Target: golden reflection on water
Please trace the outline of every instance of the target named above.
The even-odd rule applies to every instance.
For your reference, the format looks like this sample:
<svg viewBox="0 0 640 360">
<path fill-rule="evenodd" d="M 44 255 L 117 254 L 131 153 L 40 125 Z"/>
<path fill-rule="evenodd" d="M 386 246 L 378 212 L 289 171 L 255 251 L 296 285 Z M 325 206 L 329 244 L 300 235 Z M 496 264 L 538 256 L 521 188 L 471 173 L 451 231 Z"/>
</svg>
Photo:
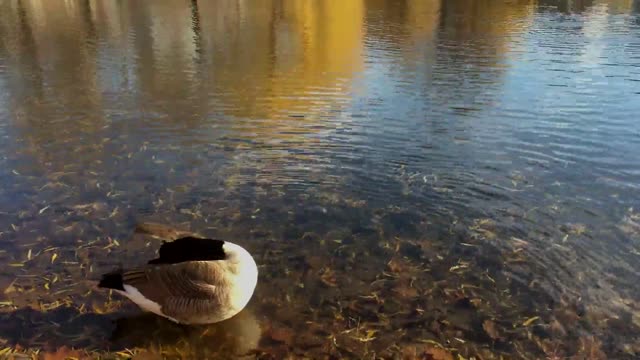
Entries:
<svg viewBox="0 0 640 360">
<path fill-rule="evenodd" d="M 264 1 L 256 4 L 234 1 L 205 2 L 189 1 L 156 1 L 153 6 L 142 6 L 135 2 L 118 3 L 94 1 L 77 2 L 53 1 L 15 1 L 4 4 L 9 15 L 3 16 L 4 26 L 12 36 L 5 36 L 6 50 L 18 66 L 28 66 L 18 74 L 31 77 L 35 71 L 42 73 L 42 80 L 33 79 L 32 93 L 47 87 L 60 103 L 94 115 L 106 97 L 117 91 L 133 91 L 174 118 L 186 113 L 207 121 L 206 111 L 215 108 L 228 115 L 257 119 L 280 119 L 290 114 L 304 114 L 311 117 L 333 107 L 345 108 L 354 90 L 354 82 L 365 68 L 366 53 L 365 38 L 379 30 L 401 47 L 421 41 L 432 41 L 439 27 L 455 27 L 454 37 L 460 40 L 474 36 L 491 37 L 488 41 L 495 42 L 494 50 L 486 49 L 498 58 L 505 53 L 508 39 L 502 35 L 522 30 L 527 22 L 520 21 L 531 17 L 533 1 L 500 2 L 426 1 L 405 1 L 392 5 L 378 1 Z M 384 25 L 390 20 L 403 22 L 401 27 Z M 376 11 L 384 12 L 384 18 L 369 16 Z M 265 129 L 273 127 L 273 122 L 260 123 Z M 171 119 L 175 121 L 188 121 L 193 119 Z"/>
<path fill-rule="evenodd" d="M 89 137 L 93 146 L 82 157 L 99 157 L 104 150 L 102 143 L 113 135 L 101 131 L 113 116 L 126 111 L 138 113 L 141 121 L 158 122 L 175 136 L 222 120 L 235 139 L 299 142 L 313 148 L 319 135 L 336 126 L 325 117 L 348 110 L 354 96 L 367 90 L 361 82 L 368 57 L 374 56 L 367 43 L 392 51 L 392 60 L 402 62 L 413 58 L 415 64 L 432 63 L 439 57 L 448 58 L 464 50 L 456 48 L 422 53 L 413 47 L 417 44 L 433 43 L 432 50 L 442 41 L 464 42 L 476 37 L 487 39 L 464 58 L 463 66 L 476 62 L 479 67 L 491 69 L 501 62 L 509 47 L 508 34 L 522 31 L 532 14 L 531 1 L 501 2 L 428 1 L 410 0 L 392 4 L 382 1 L 263 1 L 258 4 L 234 1 L 157 1 L 151 6 L 133 2 L 118 3 L 97 1 L 69 2 L 55 1 L 5 2 L 6 14 L 2 19 L 7 32 L 5 49 L 16 68 L 21 87 L 10 87 L 12 120 L 18 122 L 35 150 L 51 142 L 65 141 L 70 145 L 85 146 Z M 447 83 L 453 80 L 446 77 L 442 101 L 457 96 Z M 56 170 L 61 171 L 64 160 L 59 158 Z M 50 123 L 63 125 L 51 132 Z M 445 36 L 436 36 L 443 29 Z"/>
</svg>

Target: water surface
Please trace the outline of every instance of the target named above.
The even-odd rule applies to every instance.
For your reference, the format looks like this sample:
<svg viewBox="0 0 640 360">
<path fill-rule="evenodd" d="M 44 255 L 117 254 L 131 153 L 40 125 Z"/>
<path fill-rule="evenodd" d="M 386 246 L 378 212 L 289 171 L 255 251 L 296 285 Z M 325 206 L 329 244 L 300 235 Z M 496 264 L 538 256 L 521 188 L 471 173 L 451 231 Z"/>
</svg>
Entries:
<svg viewBox="0 0 640 360">
<path fill-rule="evenodd" d="M 0 352 L 77 348 L 79 353 L 128 355 L 127 351 L 186 358 L 248 353 L 255 357 L 410 358 L 634 358 L 640 355 L 640 105 L 640 2 L 635 0 L 537 1 L 442 0 L 188 1 L 119 2 L 11 0 L 0 5 Z M 93 281 L 102 273 L 152 257 L 159 242 L 131 235 L 136 222 L 161 222 L 241 243 L 254 253 L 262 274 L 253 300 L 243 315 L 216 326 L 185 329 L 145 314 L 119 297 L 95 290 Z"/>
</svg>

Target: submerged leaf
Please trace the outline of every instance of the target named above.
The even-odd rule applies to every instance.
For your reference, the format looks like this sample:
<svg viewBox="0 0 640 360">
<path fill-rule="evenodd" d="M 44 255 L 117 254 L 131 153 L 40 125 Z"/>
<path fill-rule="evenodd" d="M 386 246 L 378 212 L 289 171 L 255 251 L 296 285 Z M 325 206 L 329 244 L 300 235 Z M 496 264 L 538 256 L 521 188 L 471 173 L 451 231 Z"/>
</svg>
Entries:
<svg viewBox="0 0 640 360">
<path fill-rule="evenodd" d="M 82 354 L 77 350 L 70 349 L 64 346 L 53 352 L 48 352 L 44 353 L 43 360 L 59 360 L 78 359 L 82 358 Z"/>
<path fill-rule="evenodd" d="M 453 355 L 448 351 L 444 349 L 435 347 L 426 350 L 425 353 L 433 358 L 433 360 L 454 360 Z"/>
<path fill-rule="evenodd" d="M 496 328 L 496 327 L 495 323 L 491 320 L 485 320 L 483 323 L 483 328 L 490 338 L 494 340 L 500 339 L 500 336 Z"/>
<path fill-rule="evenodd" d="M 275 328 L 271 328 L 269 332 L 269 337 L 274 340 L 280 342 L 282 342 L 288 345 L 291 345 L 293 341 L 294 336 L 294 332 L 289 328 L 281 327 L 277 327 Z"/>
<path fill-rule="evenodd" d="M 397 286 L 396 286 L 393 291 L 397 293 L 399 297 L 403 299 L 414 298 L 418 296 L 418 290 L 415 288 L 408 285 L 410 284 L 401 284 Z"/>
<path fill-rule="evenodd" d="M 421 360 L 425 359 L 432 360 L 454 360 L 453 355 L 447 350 L 443 348 L 435 346 L 427 345 L 421 345 L 417 346 L 411 346 L 403 349 L 402 354 L 404 360 Z"/>
<path fill-rule="evenodd" d="M 530 325 L 541 317 L 538 316 L 534 316 L 526 320 L 522 323 L 522 326 L 526 326 L 525 327 Z"/>
<path fill-rule="evenodd" d="M 320 273 L 320 279 L 322 283 L 330 287 L 335 287 L 337 286 L 337 282 L 336 278 L 335 273 L 331 268 L 327 267 L 323 269 L 322 269 Z"/>
<path fill-rule="evenodd" d="M 579 341 L 579 347 L 577 353 L 570 359 L 575 360 L 583 359 L 598 360 L 603 360 L 608 359 L 606 355 L 601 349 L 601 342 L 593 337 L 582 337 Z"/>
</svg>

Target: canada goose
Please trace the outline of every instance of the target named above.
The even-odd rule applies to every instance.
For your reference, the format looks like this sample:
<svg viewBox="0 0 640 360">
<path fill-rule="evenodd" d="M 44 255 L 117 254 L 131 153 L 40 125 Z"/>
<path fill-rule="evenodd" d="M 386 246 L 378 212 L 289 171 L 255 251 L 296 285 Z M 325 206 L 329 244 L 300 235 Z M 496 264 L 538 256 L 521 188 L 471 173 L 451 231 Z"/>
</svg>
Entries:
<svg viewBox="0 0 640 360">
<path fill-rule="evenodd" d="M 112 289 L 127 297 L 141 308 L 181 324 L 205 324 L 219 322 L 232 317 L 241 311 L 247 304 L 251 298 L 257 283 L 258 270 L 254 260 L 248 251 L 236 244 L 221 240 L 204 238 L 194 235 L 188 235 L 169 242 L 164 241 L 159 250 L 159 257 L 139 267 L 111 272 L 103 275 L 97 287 Z"/>
</svg>

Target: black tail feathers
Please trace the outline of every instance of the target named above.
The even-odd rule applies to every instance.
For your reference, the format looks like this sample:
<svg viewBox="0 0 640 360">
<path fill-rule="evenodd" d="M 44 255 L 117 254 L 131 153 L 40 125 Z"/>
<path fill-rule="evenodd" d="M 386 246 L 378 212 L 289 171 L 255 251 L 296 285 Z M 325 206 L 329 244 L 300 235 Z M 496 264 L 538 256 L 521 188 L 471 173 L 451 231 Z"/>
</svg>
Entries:
<svg viewBox="0 0 640 360">
<path fill-rule="evenodd" d="M 124 291 L 122 273 L 120 272 L 112 272 L 103 275 L 97 287 L 113 289 Z"/>
</svg>

